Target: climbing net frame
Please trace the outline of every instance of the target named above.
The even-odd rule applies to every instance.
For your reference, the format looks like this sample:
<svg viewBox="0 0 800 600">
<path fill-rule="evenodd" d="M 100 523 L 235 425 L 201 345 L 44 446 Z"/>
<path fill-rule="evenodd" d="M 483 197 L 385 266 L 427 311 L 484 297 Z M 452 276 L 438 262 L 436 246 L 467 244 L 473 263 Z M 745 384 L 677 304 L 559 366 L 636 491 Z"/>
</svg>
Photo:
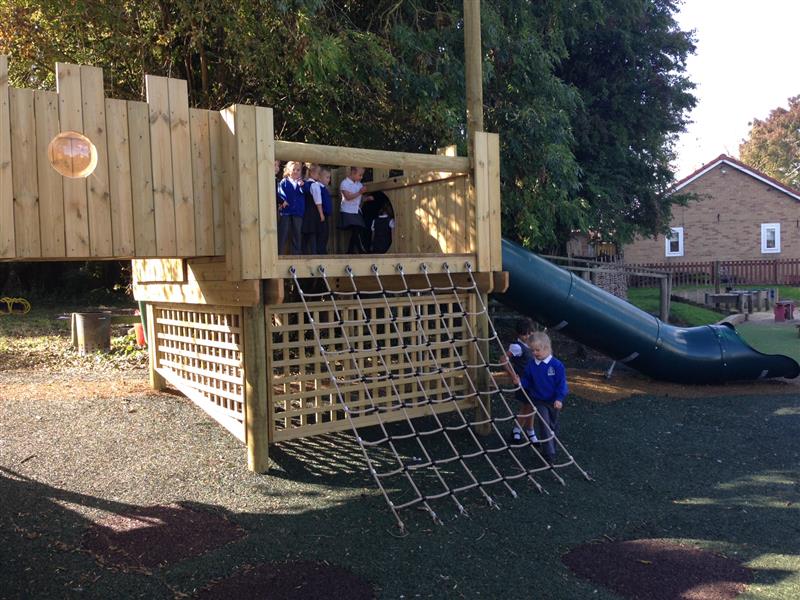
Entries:
<svg viewBox="0 0 800 600">
<path fill-rule="evenodd" d="M 318 355 L 328 372 L 332 395 L 349 423 L 369 471 L 401 530 L 406 528 L 399 511 L 412 507 L 422 508 L 437 522 L 441 521 L 432 503 L 449 498 L 460 515 L 468 514 L 462 499 L 467 493 L 477 493 L 490 507 L 499 507 L 489 488 L 496 487 L 517 498 L 516 481 L 528 481 L 538 492 L 547 492 L 537 478 L 546 474 L 562 485 L 566 483 L 558 471 L 573 466 L 586 480 L 591 479 L 537 412 L 535 405 L 519 385 L 502 388 L 492 371 L 505 368 L 506 359 L 503 345 L 492 322 L 470 264 L 464 264 L 469 284 L 458 286 L 447 263 L 443 265 L 447 285 L 435 285 L 426 263 L 419 264 L 425 286 L 412 288 L 403 265 L 394 267 L 402 285 L 394 290 L 385 286 L 377 265 L 370 267 L 375 281 L 368 291 L 361 291 L 353 271 L 349 266 L 344 270 L 351 283 L 351 290 L 335 290 L 325 266 L 317 268 L 323 291 L 307 290 L 294 267 L 289 271 L 304 308 Z M 527 439 L 518 443 L 509 442 L 508 434 L 515 423 L 517 400 L 508 401 L 520 390 L 545 434 L 536 444 Z M 538 445 L 553 441 L 562 459 L 548 463 Z M 334 322 L 317 323 L 319 302 L 329 303 Z M 501 362 L 491 362 L 484 345 L 496 345 Z M 475 324 L 480 317 L 488 322 L 488 335 L 481 337 Z M 374 426 L 366 429 L 358 423 L 367 415 Z M 370 354 L 370 363 L 364 363 L 364 351 Z M 433 320 L 437 323 L 435 335 L 430 332 Z M 375 385 L 380 383 L 383 393 L 376 393 Z M 484 390 L 478 381 L 482 379 L 488 382 Z M 409 388 L 416 388 L 416 394 L 409 395 Z M 337 335 L 329 335 L 333 324 Z M 471 420 L 469 406 L 475 407 Z"/>
</svg>

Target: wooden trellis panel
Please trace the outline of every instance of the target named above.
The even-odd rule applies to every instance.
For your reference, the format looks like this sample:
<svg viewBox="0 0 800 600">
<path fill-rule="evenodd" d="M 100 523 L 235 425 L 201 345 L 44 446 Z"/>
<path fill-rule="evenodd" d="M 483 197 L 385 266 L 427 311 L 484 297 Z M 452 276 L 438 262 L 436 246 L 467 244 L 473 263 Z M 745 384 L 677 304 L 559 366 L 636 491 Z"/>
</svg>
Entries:
<svg viewBox="0 0 800 600">
<path fill-rule="evenodd" d="M 158 304 L 153 306 L 154 330 L 156 341 L 156 370 L 172 385 L 178 389 L 240 439 L 244 442 L 244 387 L 242 325 L 241 308 Z"/>
<path fill-rule="evenodd" d="M 271 405 L 273 441 L 277 441 L 351 428 L 337 394 L 342 394 L 358 427 L 378 423 L 378 415 L 370 408 L 377 406 L 391 409 L 380 413 L 381 420 L 391 421 L 430 414 L 431 406 L 425 405 L 425 396 L 437 401 L 467 393 L 469 387 L 464 370 L 449 370 L 468 362 L 470 340 L 466 320 L 453 293 L 444 295 L 415 297 L 413 307 L 406 296 L 388 298 L 389 310 L 384 299 L 362 300 L 371 325 L 339 325 L 339 318 L 345 321 L 361 320 L 364 316 L 357 301 L 341 300 L 336 303 L 340 311 L 338 318 L 330 301 L 309 304 L 317 329 L 328 351 L 352 349 L 356 352 L 328 357 L 338 384 L 333 384 L 328 367 L 320 351 L 303 305 L 295 303 L 266 307 L 267 360 L 271 362 L 272 384 Z M 394 375 L 393 381 L 383 379 L 365 384 L 354 380 L 360 375 L 374 377 L 386 374 L 387 370 Z M 454 401 L 432 406 L 438 412 L 454 410 Z M 403 344 L 412 346 L 424 343 L 427 338 L 432 344 L 424 349 L 403 349 Z M 468 399 L 457 401 L 460 408 L 473 407 L 474 401 Z M 475 299 L 463 294 L 462 301 L 467 308 Z M 391 322 L 392 314 L 396 319 L 396 328 Z M 440 366 L 445 371 L 442 375 L 436 371 Z M 381 349 L 376 349 L 374 339 Z"/>
</svg>

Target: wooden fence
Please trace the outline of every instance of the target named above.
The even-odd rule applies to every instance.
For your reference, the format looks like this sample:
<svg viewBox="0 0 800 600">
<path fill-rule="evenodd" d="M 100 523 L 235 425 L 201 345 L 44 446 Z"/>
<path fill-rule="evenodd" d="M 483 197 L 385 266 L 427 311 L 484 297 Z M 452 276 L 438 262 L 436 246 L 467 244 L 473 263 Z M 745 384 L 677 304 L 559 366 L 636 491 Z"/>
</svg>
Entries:
<svg viewBox="0 0 800 600">
<path fill-rule="evenodd" d="M 635 264 L 625 265 L 630 268 L 655 269 L 672 275 L 673 285 L 720 285 L 724 286 L 747 285 L 777 285 L 781 284 L 800 285 L 800 259 L 768 259 L 762 260 L 713 261 L 697 262 Z M 632 275 L 629 279 L 629 287 L 646 287 L 652 285 L 652 279 Z"/>
</svg>

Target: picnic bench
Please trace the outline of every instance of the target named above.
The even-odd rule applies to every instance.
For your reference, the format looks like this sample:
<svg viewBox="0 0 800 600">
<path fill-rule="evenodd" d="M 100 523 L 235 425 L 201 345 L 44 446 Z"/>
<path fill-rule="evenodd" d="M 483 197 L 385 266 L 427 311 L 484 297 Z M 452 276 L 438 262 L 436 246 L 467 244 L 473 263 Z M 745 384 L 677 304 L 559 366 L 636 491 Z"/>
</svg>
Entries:
<svg viewBox="0 0 800 600">
<path fill-rule="evenodd" d="M 740 292 L 710 293 L 705 293 L 705 304 L 708 306 L 713 306 L 718 309 L 722 305 L 733 308 L 742 313 L 746 312 L 753 313 L 753 301 L 751 292 L 741 291 Z"/>
</svg>

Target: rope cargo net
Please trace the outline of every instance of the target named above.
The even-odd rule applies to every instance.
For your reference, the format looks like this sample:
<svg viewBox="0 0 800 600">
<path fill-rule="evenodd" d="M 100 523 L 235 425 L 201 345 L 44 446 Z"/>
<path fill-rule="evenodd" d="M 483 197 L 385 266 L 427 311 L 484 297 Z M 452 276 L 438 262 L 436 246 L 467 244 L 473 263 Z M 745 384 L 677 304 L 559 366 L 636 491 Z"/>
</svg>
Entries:
<svg viewBox="0 0 800 600">
<path fill-rule="evenodd" d="M 318 268 L 320 287 L 299 278 L 295 268 L 289 269 L 321 356 L 326 365 L 334 395 L 348 419 L 370 473 L 402 532 L 406 529 L 399 512 L 412 506 L 426 511 L 437 524 L 442 521 L 433 507 L 435 501 L 450 501 L 459 515 L 468 515 L 463 500 L 468 493 L 476 493 L 489 507 L 500 508 L 492 492 L 498 490 L 517 498 L 516 484 L 531 484 L 539 493 L 547 493 L 539 478 L 566 484 L 559 471 L 572 467 L 586 479 L 590 479 L 537 412 L 528 394 L 519 386 L 501 387 L 493 372 L 505 368 L 505 353 L 469 263 L 465 265 L 467 285 L 458 285 L 447 263 L 443 267 L 445 285 L 434 285 L 427 264 L 419 265 L 424 287 L 411 287 L 402 264 L 395 267 L 394 280 L 403 283 L 396 289 L 387 289 L 377 266 L 372 265 L 373 283 L 361 290 L 350 266 L 344 269 L 353 289 L 336 291 L 324 266 Z M 511 429 L 515 425 L 518 389 L 522 391 L 534 414 L 538 429 L 546 434 L 537 441 L 509 442 Z M 315 322 L 310 303 L 328 301 L 339 326 L 335 338 Z M 553 440 L 559 452 L 555 461 L 548 463 L 538 446 Z M 431 336 L 424 324 L 433 305 L 438 315 L 437 335 Z M 348 403 L 353 385 L 361 385 L 360 395 L 368 401 L 352 407 Z M 367 309 L 364 300 L 379 298 L 386 304 L 382 313 Z M 363 342 L 357 347 L 352 339 L 369 340 L 370 368 L 365 368 Z M 501 362 L 491 362 L 485 345 L 496 345 Z M 366 429 L 355 422 L 370 414 L 377 424 Z M 408 413 L 422 404 L 428 408 L 424 417 L 413 418 Z M 480 337 L 477 324 L 481 318 L 488 322 L 488 334 Z M 453 374 L 460 374 L 465 385 L 453 386 Z M 403 298 L 410 310 L 398 310 L 397 298 Z M 377 398 L 375 383 L 381 383 L 386 393 Z M 418 391 L 415 400 L 409 400 L 409 387 Z M 341 376 L 342 364 L 349 364 L 348 376 Z M 488 383 L 481 389 L 479 377 Z M 387 330 L 393 333 L 387 344 Z M 465 409 L 466 400 L 474 407 Z"/>
</svg>

